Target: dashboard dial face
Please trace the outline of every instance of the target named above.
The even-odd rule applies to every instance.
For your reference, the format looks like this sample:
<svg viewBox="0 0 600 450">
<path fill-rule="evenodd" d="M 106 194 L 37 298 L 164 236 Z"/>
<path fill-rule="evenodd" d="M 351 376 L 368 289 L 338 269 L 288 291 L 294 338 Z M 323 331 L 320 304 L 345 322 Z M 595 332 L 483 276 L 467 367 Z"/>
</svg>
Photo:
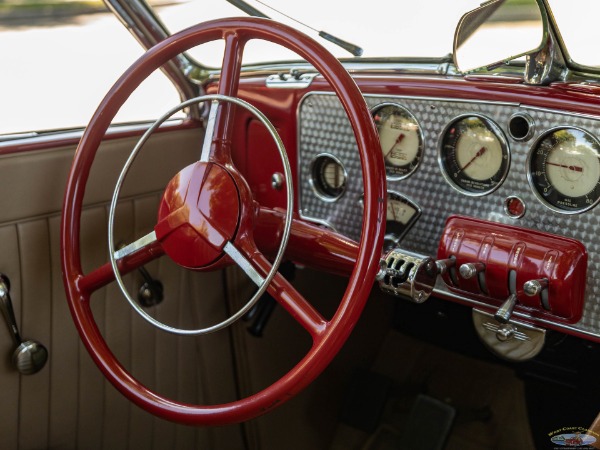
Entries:
<svg viewBox="0 0 600 450">
<path fill-rule="evenodd" d="M 586 210 L 595 205 L 600 199 L 600 144 L 597 139 L 587 132 L 583 130 L 572 128 L 562 128 L 548 131 L 537 141 L 532 150 L 529 161 L 529 178 L 535 193 L 545 203 L 552 208 L 561 212 L 574 213 Z"/>
<path fill-rule="evenodd" d="M 384 249 L 388 250 L 398 245 L 402 238 L 408 231 L 416 221 L 420 215 L 421 211 L 418 206 L 400 194 L 393 192 L 388 192 L 387 201 L 386 224 L 386 233 L 384 239 Z"/>
<path fill-rule="evenodd" d="M 347 175 L 345 170 L 340 161 L 330 155 L 318 155 L 312 163 L 311 174 L 311 184 L 320 197 L 326 200 L 337 200 L 345 191 Z"/>
<path fill-rule="evenodd" d="M 396 104 L 382 104 L 373 109 L 372 113 L 374 121 L 378 131 L 387 174 L 390 179 L 400 179 L 406 177 L 416 170 L 422 158 L 423 140 L 421 131 L 418 122 L 408 110 Z"/>
<path fill-rule="evenodd" d="M 462 192 L 471 195 L 483 195 L 491 192 L 499 186 L 507 175 L 510 164 L 510 156 L 504 135 L 497 125 L 487 118 L 471 115 L 456 119 L 448 126 L 443 134 L 440 151 L 440 163 L 445 177 L 451 184 Z"/>
</svg>

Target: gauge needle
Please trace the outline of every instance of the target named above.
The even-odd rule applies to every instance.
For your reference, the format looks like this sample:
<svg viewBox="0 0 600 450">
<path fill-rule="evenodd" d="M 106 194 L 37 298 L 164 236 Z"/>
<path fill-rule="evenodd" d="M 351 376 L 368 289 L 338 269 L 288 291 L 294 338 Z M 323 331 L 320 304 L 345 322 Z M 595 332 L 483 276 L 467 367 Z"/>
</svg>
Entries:
<svg viewBox="0 0 600 450">
<path fill-rule="evenodd" d="M 396 215 L 394 206 L 393 204 L 389 206 L 391 206 L 391 207 L 393 218 L 396 223 L 398 221 Z"/>
<path fill-rule="evenodd" d="M 391 147 L 389 151 L 384 154 L 384 159 L 388 157 L 389 153 L 390 154 L 397 144 L 399 144 L 405 136 L 404 133 L 400 133 L 393 145 Z"/>
<path fill-rule="evenodd" d="M 568 169 L 577 172 L 583 172 L 583 167 L 577 166 L 569 166 L 561 164 L 554 163 L 547 161 L 546 160 L 546 164 Z"/>
<path fill-rule="evenodd" d="M 486 149 L 486 147 L 481 147 L 481 148 L 473 157 L 460 171 L 463 171 L 467 169 L 476 159 L 480 157 L 485 153 Z"/>
</svg>

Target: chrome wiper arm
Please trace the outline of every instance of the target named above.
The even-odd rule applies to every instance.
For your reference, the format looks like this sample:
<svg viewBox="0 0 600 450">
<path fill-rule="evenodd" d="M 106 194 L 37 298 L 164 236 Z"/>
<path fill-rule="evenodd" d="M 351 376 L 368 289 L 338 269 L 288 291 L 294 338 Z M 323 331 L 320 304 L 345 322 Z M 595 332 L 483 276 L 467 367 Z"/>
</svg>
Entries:
<svg viewBox="0 0 600 450">
<path fill-rule="evenodd" d="M 270 17 L 266 15 L 246 2 L 242 0 L 226 0 L 231 4 L 244 12 L 250 16 L 263 18 L 270 19 Z"/>
<path fill-rule="evenodd" d="M 324 31 L 320 31 L 282 12 L 259 0 L 255 0 L 259 3 L 289 19 L 297 23 L 318 33 L 319 36 L 326 40 L 335 44 L 349 52 L 354 56 L 362 56 L 363 52 L 362 48 L 356 45 L 332 35 Z M 231 4 L 251 16 L 270 19 L 270 17 L 266 15 L 243 0 L 226 0 Z"/>
</svg>

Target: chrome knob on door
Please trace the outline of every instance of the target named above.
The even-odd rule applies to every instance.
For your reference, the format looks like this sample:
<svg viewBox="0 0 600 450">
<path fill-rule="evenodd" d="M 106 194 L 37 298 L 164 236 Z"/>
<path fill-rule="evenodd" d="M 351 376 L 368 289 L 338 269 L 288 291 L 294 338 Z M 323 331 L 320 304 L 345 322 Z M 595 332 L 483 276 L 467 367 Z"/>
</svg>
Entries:
<svg viewBox="0 0 600 450">
<path fill-rule="evenodd" d="M 0 273 L 0 307 L 12 336 L 15 345 L 15 349 L 12 356 L 12 362 L 15 367 L 21 374 L 28 375 L 36 373 L 43 368 L 48 358 L 48 351 L 42 344 L 34 340 L 29 340 L 23 341 L 20 334 L 16 320 L 12 303 L 9 292 L 10 290 L 10 283 L 8 278 L 4 275 Z"/>
</svg>

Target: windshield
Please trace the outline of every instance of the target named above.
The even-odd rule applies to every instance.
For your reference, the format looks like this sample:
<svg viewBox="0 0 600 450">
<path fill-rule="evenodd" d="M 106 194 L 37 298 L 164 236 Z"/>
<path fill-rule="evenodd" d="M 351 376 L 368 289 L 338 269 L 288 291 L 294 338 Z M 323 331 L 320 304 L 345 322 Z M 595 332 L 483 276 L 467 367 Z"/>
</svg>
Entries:
<svg viewBox="0 0 600 450">
<path fill-rule="evenodd" d="M 576 64 L 597 69 L 600 68 L 600 54 L 597 43 L 600 41 L 600 27 L 598 27 L 598 19 L 600 16 L 600 2 L 597 0 L 547 0 L 550 7 L 565 46 L 569 59 Z"/>
<path fill-rule="evenodd" d="M 365 50 L 361 58 L 384 57 L 388 58 L 403 57 L 442 57 L 451 53 L 455 28 L 462 14 L 480 4 L 480 0 L 432 0 L 426 1 L 404 0 L 383 0 L 370 3 L 370 7 L 354 7 L 346 0 L 304 0 L 300 2 L 291 2 L 284 0 L 267 0 L 263 2 L 318 31 L 316 31 L 294 22 L 257 1 L 248 0 L 249 4 L 271 18 L 294 27 L 316 39 L 338 58 L 353 58 L 349 52 L 317 36 L 319 31 L 324 31 L 361 47 Z M 160 17 L 171 32 L 175 32 L 199 22 L 218 18 L 248 15 L 224 0 L 217 0 L 209 3 L 199 0 L 188 0 L 158 10 Z M 244 53 L 244 64 L 298 59 L 295 54 L 272 44 L 254 41 L 250 43 Z M 222 55 L 222 44 L 218 43 L 195 50 L 189 53 L 204 65 L 213 67 L 220 66 Z"/>
<path fill-rule="evenodd" d="M 370 3 L 370 7 L 350 7 L 348 0 L 304 0 L 300 2 L 291 2 L 284 0 L 247 0 L 248 4 L 275 20 L 292 26 L 315 38 L 338 58 L 353 58 L 349 52 L 318 37 L 318 31 L 324 31 L 358 46 L 364 50 L 362 58 L 442 57 L 451 53 L 455 28 L 462 15 L 480 5 L 481 0 L 382 0 Z M 600 68 L 600 53 L 596 51 L 595 45 L 600 39 L 600 29 L 596 24 L 600 11 L 600 0 L 547 0 L 559 29 L 570 61 L 581 66 Z M 225 0 L 216 0 L 209 5 L 203 0 L 181 0 L 173 4 L 158 9 L 158 14 L 172 33 L 202 21 L 227 17 L 248 15 Z M 254 40 L 247 47 L 244 54 L 244 64 L 272 62 L 297 59 L 296 55 L 278 46 Z M 202 65 L 213 67 L 221 66 L 222 43 L 218 42 L 203 46 L 190 52 Z M 532 0 L 510 0 L 514 13 L 502 19 L 522 28 L 532 13 L 526 7 Z M 297 23 L 285 15 L 295 18 L 307 27 Z M 265 3 L 284 14 L 280 14 L 265 5 Z"/>
</svg>

